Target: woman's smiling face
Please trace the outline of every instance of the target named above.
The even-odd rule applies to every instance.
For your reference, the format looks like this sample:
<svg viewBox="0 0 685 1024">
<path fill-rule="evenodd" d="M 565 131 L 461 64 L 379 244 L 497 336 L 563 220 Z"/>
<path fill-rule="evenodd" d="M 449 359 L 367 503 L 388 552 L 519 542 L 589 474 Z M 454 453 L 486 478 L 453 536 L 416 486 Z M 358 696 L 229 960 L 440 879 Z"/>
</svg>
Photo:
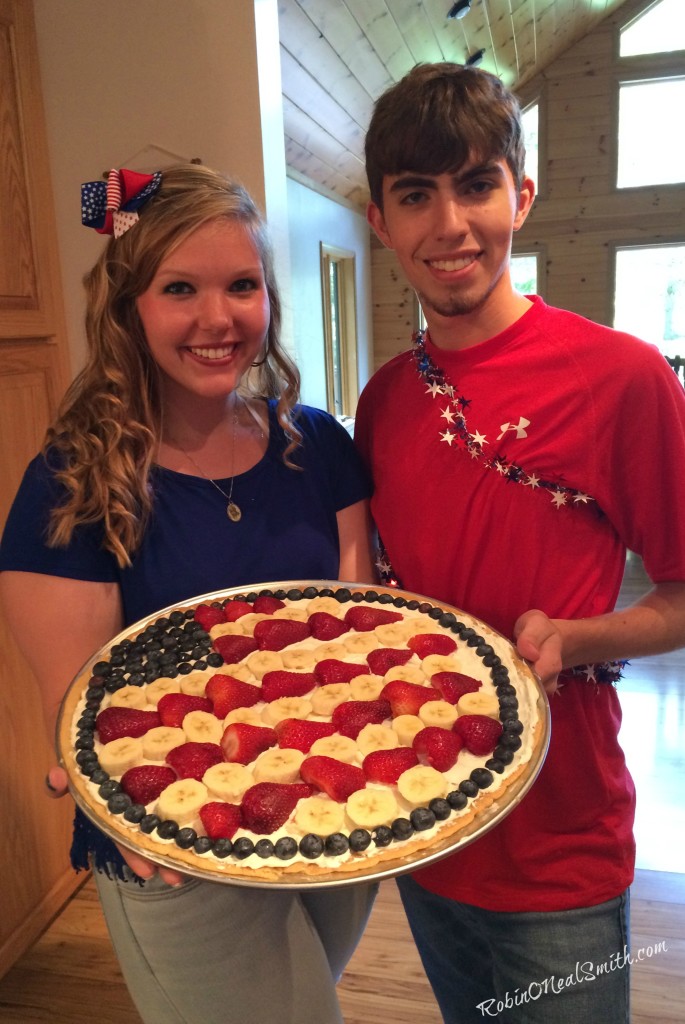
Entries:
<svg viewBox="0 0 685 1024">
<path fill-rule="evenodd" d="M 249 230 L 236 220 L 218 219 L 199 227 L 162 260 L 148 288 L 137 298 L 137 308 L 151 354 L 162 373 L 164 399 L 192 395 L 199 398 L 219 399 L 233 392 L 262 349 L 270 321 L 270 308 L 261 257 Z"/>
</svg>

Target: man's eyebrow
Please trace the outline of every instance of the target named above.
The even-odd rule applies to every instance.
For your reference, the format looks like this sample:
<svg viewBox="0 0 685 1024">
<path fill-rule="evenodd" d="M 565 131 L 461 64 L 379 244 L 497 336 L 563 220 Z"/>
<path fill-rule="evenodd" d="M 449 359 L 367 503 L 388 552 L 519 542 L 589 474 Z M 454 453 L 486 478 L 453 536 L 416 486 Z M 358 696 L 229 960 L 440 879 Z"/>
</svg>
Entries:
<svg viewBox="0 0 685 1024">
<path fill-rule="evenodd" d="M 399 177 L 394 181 L 390 187 L 389 191 L 392 192 L 400 191 L 407 188 L 435 188 L 436 184 L 434 177 L 415 174 L 407 174 Z"/>
<path fill-rule="evenodd" d="M 456 171 L 451 175 L 454 182 L 459 183 L 470 181 L 485 174 L 504 176 L 504 171 L 498 161 L 493 160 Z M 391 185 L 389 189 L 391 193 L 401 191 L 408 188 L 434 189 L 437 187 L 435 179 L 438 175 L 427 175 L 426 174 L 404 174 L 398 177 Z"/>
</svg>

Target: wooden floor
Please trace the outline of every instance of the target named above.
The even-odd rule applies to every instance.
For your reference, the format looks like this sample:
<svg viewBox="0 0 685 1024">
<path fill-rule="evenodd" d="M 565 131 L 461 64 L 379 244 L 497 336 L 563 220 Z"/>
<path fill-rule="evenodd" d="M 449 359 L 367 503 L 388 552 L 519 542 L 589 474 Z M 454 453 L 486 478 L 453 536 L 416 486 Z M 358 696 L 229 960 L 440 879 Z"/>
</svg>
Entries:
<svg viewBox="0 0 685 1024">
<path fill-rule="evenodd" d="M 632 1024 L 683 1024 L 685 1018 L 685 801 L 682 794 L 685 762 L 685 652 L 634 662 L 621 684 L 624 719 L 622 740 L 638 792 L 637 824 L 638 870 L 632 892 L 632 951 L 642 957 L 632 968 Z M 40 940 L 0 982 L 0 1024 L 141 1024 L 123 983 L 108 938 L 92 881 L 88 880 Z M 441 1019 L 415 951 L 393 882 L 384 882 L 366 933 L 349 966 L 339 990 L 346 1024 L 440 1024 Z M 645 588 L 640 564 L 629 562 L 621 600 L 626 604 Z"/>
</svg>

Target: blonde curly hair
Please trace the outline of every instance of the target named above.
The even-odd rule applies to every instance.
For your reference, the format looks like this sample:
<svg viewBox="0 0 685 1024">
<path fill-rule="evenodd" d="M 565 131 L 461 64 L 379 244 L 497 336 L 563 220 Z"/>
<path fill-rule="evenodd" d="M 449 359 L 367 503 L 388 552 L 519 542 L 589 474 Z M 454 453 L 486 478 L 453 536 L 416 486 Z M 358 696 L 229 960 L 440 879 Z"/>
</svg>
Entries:
<svg viewBox="0 0 685 1024">
<path fill-rule="evenodd" d="M 281 305 L 275 277 L 271 250 L 263 220 L 246 189 L 227 177 L 199 164 L 177 165 L 163 172 L 161 188 L 140 211 L 140 221 L 118 238 L 111 237 L 94 267 L 84 277 L 87 300 L 85 324 L 88 349 L 87 363 L 68 388 L 55 420 L 47 432 L 44 449 L 57 453 L 59 465 L 56 478 L 66 488 L 67 500 L 52 510 L 48 540 L 51 546 L 68 545 L 76 525 L 101 522 L 104 530 L 104 547 L 114 555 L 120 567 L 127 567 L 141 542 L 152 511 L 153 497 L 150 476 L 162 429 L 162 407 L 159 369 L 150 354 L 135 301 L 149 286 L 162 260 L 200 226 L 219 217 L 237 221 L 248 229 L 261 257 L 270 305 L 270 322 L 261 356 L 244 385 L 250 395 L 277 400 L 277 417 L 289 441 L 282 457 L 288 466 L 296 468 L 289 457 L 302 439 L 293 419 L 299 396 L 300 377 L 297 368 L 280 343 Z"/>
</svg>

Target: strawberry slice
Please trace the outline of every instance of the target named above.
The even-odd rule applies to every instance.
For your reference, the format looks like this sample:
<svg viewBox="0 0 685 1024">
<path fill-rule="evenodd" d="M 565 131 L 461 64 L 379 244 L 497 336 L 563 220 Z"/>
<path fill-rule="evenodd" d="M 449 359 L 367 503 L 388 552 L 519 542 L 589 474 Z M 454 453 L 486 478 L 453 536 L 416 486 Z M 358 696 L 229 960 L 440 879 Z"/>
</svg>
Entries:
<svg viewBox="0 0 685 1024">
<path fill-rule="evenodd" d="M 308 621 L 311 635 L 317 639 L 323 641 L 333 640 L 344 633 L 349 631 L 349 628 L 343 620 L 327 612 L 315 612 L 309 616 Z"/>
<path fill-rule="evenodd" d="M 445 701 L 456 705 L 458 701 L 465 693 L 477 691 L 483 685 L 480 681 L 462 673 L 449 671 L 444 671 L 433 674 L 430 679 L 431 684 L 441 695 Z"/>
<path fill-rule="evenodd" d="M 211 701 L 214 713 L 218 718 L 223 719 L 234 709 L 244 707 L 251 707 L 263 699 L 261 687 L 245 682 L 227 674 L 217 673 L 210 678 L 205 687 L 206 696 Z"/>
<path fill-rule="evenodd" d="M 316 679 L 313 673 L 306 673 L 283 670 L 276 670 L 265 673 L 262 680 L 262 699 L 268 702 L 275 700 L 281 697 L 303 696 L 316 687 Z"/>
<path fill-rule="evenodd" d="M 336 730 L 332 723 L 297 719 L 283 719 L 275 725 L 274 729 L 278 738 L 278 745 L 282 748 L 293 748 L 308 753 L 313 743 L 320 738 L 332 735 Z"/>
<path fill-rule="evenodd" d="M 456 763 L 459 753 L 464 745 L 464 740 L 459 734 L 451 730 L 435 726 L 427 726 L 415 735 L 412 745 L 418 756 L 420 763 L 430 766 L 441 772 L 447 771 Z"/>
<path fill-rule="evenodd" d="M 166 761 L 174 770 L 179 778 L 193 778 L 201 782 L 205 773 L 209 768 L 223 760 L 221 747 L 217 744 L 211 743 L 189 741 L 174 748 L 167 754 Z"/>
<path fill-rule="evenodd" d="M 363 727 L 368 724 L 379 724 L 390 718 L 392 713 L 390 703 L 382 698 L 368 701 L 347 701 L 337 706 L 332 713 L 332 723 L 337 731 L 346 736 L 355 740 Z"/>
<path fill-rule="evenodd" d="M 252 637 L 240 634 L 226 634 L 216 637 L 213 641 L 214 649 L 220 654 L 226 664 L 234 664 L 239 662 L 249 654 L 258 649 L 258 642 Z"/>
<path fill-rule="evenodd" d="M 241 803 L 244 826 L 253 832 L 259 834 L 271 834 L 286 822 L 300 799 L 310 796 L 312 792 L 311 787 L 300 783 L 286 784 L 263 782 L 250 787 L 244 794 Z"/>
<path fill-rule="evenodd" d="M 381 690 L 380 697 L 390 702 L 393 717 L 406 714 L 417 715 L 421 706 L 428 701 L 436 699 L 434 690 L 430 687 L 408 682 L 399 678 L 388 683 Z"/>
<path fill-rule="evenodd" d="M 237 621 L 240 617 L 253 612 L 253 605 L 247 601 L 236 599 L 227 602 L 224 609 L 225 621 L 230 622 Z"/>
<path fill-rule="evenodd" d="M 176 727 L 181 727 L 184 718 L 189 712 L 197 710 L 212 712 L 212 703 L 208 698 L 189 694 L 172 692 L 164 694 L 160 699 L 157 706 L 160 720 L 162 725 Z"/>
<path fill-rule="evenodd" d="M 272 614 L 277 610 L 286 607 L 285 602 L 279 599 L 269 595 L 259 595 L 254 602 L 253 609 L 255 613 L 264 614 Z"/>
<path fill-rule="evenodd" d="M 149 804 L 156 800 L 165 788 L 176 780 L 177 776 L 175 771 L 170 767 L 162 765 L 150 765 L 146 764 L 135 766 L 127 770 L 122 776 L 120 782 L 122 788 L 135 803 L 145 805 Z"/>
<path fill-rule="evenodd" d="M 372 673 L 383 676 L 393 667 L 406 664 L 412 656 L 413 651 L 403 648 L 379 648 L 368 653 L 367 658 L 367 662 Z"/>
<path fill-rule="evenodd" d="M 125 707 L 111 706 L 101 711 L 97 716 L 95 725 L 102 744 L 125 736 L 138 737 L 143 735 L 150 729 L 163 724 L 159 712 L 149 711 Z"/>
<path fill-rule="evenodd" d="M 308 623 L 286 619 L 265 619 L 258 622 L 254 629 L 254 637 L 260 650 L 278 651 L 292 644 L 306 639 L 310 635 Z"/>
<path fill-rule="evenodd" d="M 346 662 L 336 659 L 323 659 L 314 666 L 314 673 L 317 683 L 324 685 L 335 683 L 349 682 L 358 675 L 368 674 L 367 665 Z"/>
<path fill-rule="evenodd" d="M 465 746 L 471 753 L 481 756 L 492 752 L 497 745 L 503 730 L 501 723 L 485 715 L 471 714 L 459 716 L 453 726 L 454 731 L 463 738 Z"/>
<path fill-rule="evenodd" d="M 350 629 L 360 632 L 368 632 L 380 625 L 388 624 L 402 620 L 402 614 L 384 609 L 371 607 L 364 605 L 358 605 L 349 608 L 345 615 L 345 621 Z"/>
<path fill-rule="evenodd" d="M 223 608 L 201 603 L 195 610 L 194 615 L 194 619 L 208 632 L 212 626 L 225 622 L 225 617 Z"/>
<path fill-rule="evenodd" d="M 237 830 L 243 823 L 241 806 L 219 801 L 210 801 L 200 809 L 199 815 L 207 835 L 212 840 L 223 838 L 231 839 Z"/>
<path fill-rule="evenodd" d="M 303 780 L 326 794 L 332 799 L 338 802 L 345 802 L 353 792 L 365 788 L 366 778 L 361 768 L 323 755 L 314 755 L 304 759 L 300 767 L 300 773 Z"/>
<path fill-rule="evenodd" d="M 230 724 L 224 731 L 221 741 L 221 747 L 224 759 L 228 762 L 236 762 L 244 764 L 248 764 L 264 751 L 277 744 L 277 736 L 274 730 L 268 727 L 256 726 L 246 723 L 235 722 Z"/>
<path fill-rule="evenodd" d="M 411 747 L 398 747 L 391 749 L 382 749 L 373 751 L 364 757 L 362 764 L 362 769 L 368 781 L 391 785 L 396 784 L 399 777 L 404 771 L 417 765 L 419 761 L 417 754 Z"/>
<path fill-rule="evenodd" d="M 442 655 L 447 655 L 453 652 L 457 649 L 457 644 L 454 639 L 445 634 L 434 634 L 423 633 L 412 636 L 407 642 L 407 647 L 421 659 L 433 654 Z"/>
</svg>

